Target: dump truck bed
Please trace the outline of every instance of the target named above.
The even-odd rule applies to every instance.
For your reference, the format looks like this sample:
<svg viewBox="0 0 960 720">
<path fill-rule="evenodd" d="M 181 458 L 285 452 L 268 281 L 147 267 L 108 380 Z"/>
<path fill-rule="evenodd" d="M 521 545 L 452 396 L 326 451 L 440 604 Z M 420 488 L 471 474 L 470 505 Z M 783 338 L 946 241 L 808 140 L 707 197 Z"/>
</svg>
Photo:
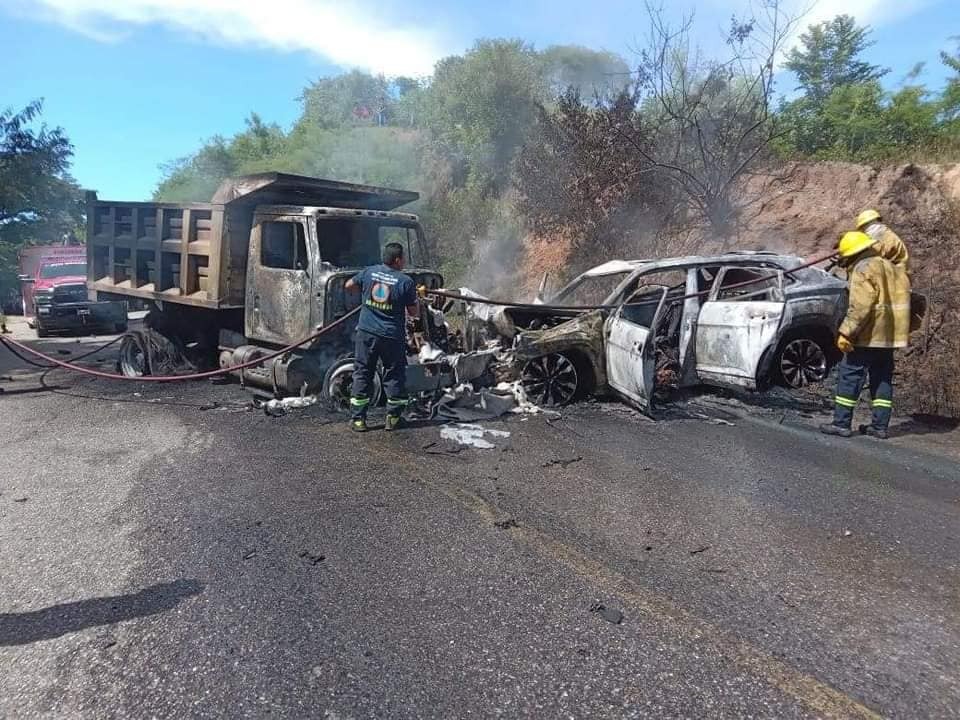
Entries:
<svg viewBox="0 0 960 720">
<path fill-rule="evenodd" d="M 242 308 L 244 304 L 247 255 L 253 215 L 259 205 L 306 205 L 361 209 L 390 210 L 417 199 L 418 193 L 279 173 L 263 173 L 224 180 L 210 203 L 111 202 L 99 200 L 94 192 L 87 193 L 87 219 L 88 287 L 92 293 L 102 293 L 216 309 Z"/>
</svg>

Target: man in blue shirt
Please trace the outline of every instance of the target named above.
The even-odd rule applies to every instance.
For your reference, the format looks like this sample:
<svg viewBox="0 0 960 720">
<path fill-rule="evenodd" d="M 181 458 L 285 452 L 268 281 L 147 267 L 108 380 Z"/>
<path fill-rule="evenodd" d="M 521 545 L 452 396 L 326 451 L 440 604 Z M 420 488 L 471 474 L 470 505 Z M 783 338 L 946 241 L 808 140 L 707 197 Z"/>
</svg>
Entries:
<svg viewBox="0 0 960 720">
<path fill-rule="evenodd" d="M 383 384 L 387 397 L 388 408 L 385 430 L 394 430 L 400 426 L 403 410 L 408 404 L 405 387 L 406 358 L 406 314 L 417 315 L 419 311 L 417 290 L 412 279 L 402 272 L 405 262 L 403 247 L 398 243 L 389 243 L 383 248 L 383 264 L 368 267 L 349 280 L 344 287 L 349 291 L 360 290 L 362 307 L 355 336 L 355 361 L 351 397 L 352 419 L 351 426 L 357 432 L 367 431 L 366 417 L 370 401 L 370 390 L 378 361 L 383 364 Z"/>
</svg>

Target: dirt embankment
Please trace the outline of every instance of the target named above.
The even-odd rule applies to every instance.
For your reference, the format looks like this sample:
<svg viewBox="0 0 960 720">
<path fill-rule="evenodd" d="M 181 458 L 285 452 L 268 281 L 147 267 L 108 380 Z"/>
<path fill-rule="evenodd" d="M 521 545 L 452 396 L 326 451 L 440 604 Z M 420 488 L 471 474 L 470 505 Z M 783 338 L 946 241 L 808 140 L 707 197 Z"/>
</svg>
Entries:
<svg viewBox="0 0 960 720">
<path fill-rule="evenodd" d="M 901 411 L 960 417 L 960 165 L 907 165 L 876 167 L 845 163 L 797 164 L 783 182 L 771 182 L 771 178 L 756 178 L 747 183 L 743 193 L 744 205 L 736 238 L 723 243 L 695 230 L 666 239 L 661 236 L 638 243 L 636 238 L 625 239 L 623 253 L 634 257 L 637 245 L 649 245 L 646 256 L 712 252 L 728 249 L 770 249 L 808 257 L 830 252 L 841 232 L 853 229 L 856 215 L 865 208 L 875 207 L 906 243 L 911 255 L 914 288 L 927 294 L 930 304 L 926 327 L 913 337 L 913 346 L 900 358 L 898 403 Z M 521 275 L 529 286 L 544 271 L 578 264 L 570 254 L 571 243 L 530 240 Z"/>
<path fill-rule="evenodd" d="M 887 167 L 874 167 L 843 163 L 823 163 L 798 166 L 788 184 L 758 199 L 744 211 L 737 246 L 786 250 L 808 257 L 830 251 L 840 233 L 852 229 L 858 211 L 875 207 L 905 242 L 910 250 L 914 288 L 927 296 L 930 303 L 925 327 L 912 338 L 912 347 L 899 357 L 898 403 L 903 411 L 960 417 L 960 166 L 903 165 Z"/>
</svg>

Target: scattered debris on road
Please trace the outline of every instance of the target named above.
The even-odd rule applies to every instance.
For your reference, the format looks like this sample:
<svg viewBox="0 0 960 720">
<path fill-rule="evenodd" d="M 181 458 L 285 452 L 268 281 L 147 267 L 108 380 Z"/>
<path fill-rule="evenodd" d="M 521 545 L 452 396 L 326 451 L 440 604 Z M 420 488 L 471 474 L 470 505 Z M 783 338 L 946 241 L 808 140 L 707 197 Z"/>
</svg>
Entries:
<svg viewBox="0 0 960 720">
<path fill-rule="evenodd" d="M 461 445 L 442 447 L 438 447 L 438 443 L 434 442 L 426 445 L 423 448 L 428 455 L 448 456 L 453 456 L 457 455 L 463 451 L 465 447 Z"/>
<path fill-rule="evenodd" d="M 299 553 L 299 557 L 302 558 L 313 565 L 317 565 L 325 560 L 325 555 L 321 554 L 314 554 L 307 550 L 304 550 Z"/>
<path fill-rule="evenodd" d="M 464 445 L 480 449 L 494 449 L 496 446 L 484 437 L 499 438 L 510 438 L 511 432 L 489 429 L 477 424 L 459 423 L 450 425 L 444 425 L 440 431 L 441 439 L 448 440 Z"/>
<path fill-rule="evenodd" d="M 591 613 L 599 614 L 603 619 L 613 624 L 620 625 L 624 617 L 622 612 L 613 608 L 609 608 L 602 603 L 598 602 L 593 605 L 589 609 Z"/>
<path fill-rule="evenodd" d="M 542 464 L 543 468 L 554 466 L 559 466 L 565 469 L 571 465 L 582 461 L 584 456 L 577 456 L 569 459 L 556 459 L 550 460 Z"/>
<path fill-rule="evenodd" d="M 285 415 L 290 409 L 301 409 L 315 405 L 319 400 L 316 395 L 302 395 L 300 396 L 293 396 L 280 399 L 273 399 L 266 401 L 254 401 L 254 406 L 263 409 L 264 413 L 270 416 L 277 417 Z"/>
<path fill-rule="evenodd" d="M 712 545 L 705 545 L 689 551 L 690 555 L 694 555 L 699 554 L 711 549 Z"/>
</svg>

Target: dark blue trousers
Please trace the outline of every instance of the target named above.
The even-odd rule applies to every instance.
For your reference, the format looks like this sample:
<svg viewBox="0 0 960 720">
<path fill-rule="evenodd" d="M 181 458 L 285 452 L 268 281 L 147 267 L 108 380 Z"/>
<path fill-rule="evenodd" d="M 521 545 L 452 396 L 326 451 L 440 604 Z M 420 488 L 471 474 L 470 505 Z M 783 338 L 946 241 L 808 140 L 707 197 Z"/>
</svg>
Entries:
<svg viewBox="0 0 960 720">
<path fill-rule="evenodd" d="M 408 404 L 405 387 L 407 359 L 405 343 L 399 340 L 380 336 L 358 329 L 355 338 L 355 352 L 351 399 L 351 408 L 354 419 L 364 419 L 369 408 L 374 375 L 377 370 L 378 363 L 383 365 L 383 387 L 387 397 L 388 415 L 399 416 Z"/>
<path fill-rule="evenodd" d="M 872 424 L 875 428 L 884 429 L 888 427 L 892 412 L 892 399 L 894 364 L 894 350 L 885 348 L 855 348 L 854 351 L 845 355 L 838 367 L 838 383 L 835 401 L 834 425 L 850 428 L 856 406 L 865 383 L 868 378 L 873 411 Z"/>
</svg>

